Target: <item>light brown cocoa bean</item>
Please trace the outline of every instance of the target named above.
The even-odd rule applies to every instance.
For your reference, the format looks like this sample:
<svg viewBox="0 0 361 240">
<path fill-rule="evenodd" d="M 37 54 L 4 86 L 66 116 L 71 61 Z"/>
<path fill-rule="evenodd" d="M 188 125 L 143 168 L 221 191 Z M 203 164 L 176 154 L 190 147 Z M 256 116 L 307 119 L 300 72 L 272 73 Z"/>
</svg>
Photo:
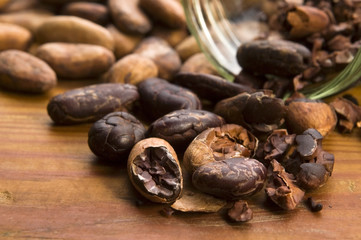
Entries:
<svg viewBox="0 0 361 240">
<path fill-rule="evenodd" d="M 36 52 L 36 56 L 48 63 L 55 71 L 58 77 L 74 79 L 81 78 L 95 78 L 106 72 L 111 67 L 115 61 L 115 58 L 112 52 L 101 46 L 86 44 L 58 43 L 48 43 L 40 46 Z"/>
<path fill-rule="evenodd" d="M 0 51 L 6 50 L 10 49 L 25 50 L 29 47 L 32 37 L 32 34 L 26 29 L 20 26 L 12 24 L 6 23 L 0 23 Z"/>
<path fill-rule="evenodd" d="M 113 25 L 108 25 L 107 28 L 114 40 L 114 53 L 117 59 L 119 59 L 133 51 L 142 39 L 143 35 L 133 34 L 128 34 L 120 31 Z"/>
<path fill-rule="evenodd" d="M 151 21 L 148 18 L 139 7 L 139 0 L 108 0 L 108 7 L 110 11 L 111 16 L 115 25 L 122 31 L 130 33 L 144 34 L 150 31 L 152 27 Z"/>
<path fill-rule="evenodd" d="M 153 18 L 172 28 L 178 28 L 186 26 L 186 20 L 182 4 L 175 0 L 139 0 L 139 5 Z"/>
<path fill-rule="evenodd" d="M 189 58 L 190 57 L 197 53 L 200 53 L 201 51 L 201 50 L 198 45 L 196 40 L 193 36 L 189 36 L 179 43 L 175 48 L 175 49 L 179 55 L 183 62 Z"/>
<path fill-rule="evenodd" d="M 107 7 L 103 5 L 98 3 L 84 2 L 73 2 L 75 3 L 70 3 L 65 6 L 62 10 L 62 15 L 70 15 L 75 16 L 89 20 L 100 25 L 105 25 L 109 20 L 109 14 L 108 9 Z"/>
<path fill-rule="evenodd" d="M 41 25 L 38 29 L 36 33 L 36 38 L 39 43 L 54 42 L 82 43 L 98 45 L 102 46 L 109 49 L 109 50 L 113 51 L 114 47 L 114 41 L 112 36 L 107 29 L 103 28 L 103 27 L 88 20 L 73 16 L 56 16 L 50 18 Z"/>
<path fill-rule="evenodd" d="M 205 74 L 218 75 L 219 77 L 219 74 L 214 66 L 212 65 L 204 54 L 205 53 L 197 53 L 187 59 L 183 64 L 179 72 L 188 73 L 200 73 Z"/>
<path fill-rule="evenodd" d="M 106 82 L 123 83 L 128 83 L 136 85 L 145 79 L 153 77 L 157 77 L 158 73 L 158 68 L 154 62 L 150 59 L 137 54 L 131 54 L 124 57 L 114 64 L 108 72 L 105 78 Z"/>
<path fill-rule="evenodd" d="M 57 81 L 55 72 L 43 61 L 25 52 L 17 50 L 7 50 L 0 53 L 0 86 L 7 89 L 15 91 L 34 93 L 42 93 L 49 90 L 55 86 Z"/>
<path fill-rule="evenodd" d="M 152 59 L 158 67 L 159 73 L 160 78 L 168 80 L 172 78 L 179 70 L 181 66 L 181 61 L 177 53 L 174 49 L 170 47 L 168 43 L 162 39 L 157 37 L 148 37 L 143 40 L 135 50 L 134 52 L 148 58 Z"/>
</svg>

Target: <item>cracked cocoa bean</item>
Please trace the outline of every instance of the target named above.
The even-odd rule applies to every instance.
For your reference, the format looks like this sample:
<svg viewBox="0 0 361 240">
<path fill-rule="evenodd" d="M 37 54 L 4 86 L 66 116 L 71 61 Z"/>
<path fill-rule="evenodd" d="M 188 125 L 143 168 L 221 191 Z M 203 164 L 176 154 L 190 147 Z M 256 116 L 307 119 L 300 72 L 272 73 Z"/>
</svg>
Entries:
<svg viewBox="0 0 361 240">
<path fill-rule="evenodd" d="M 177 110 L 165 115 L 154 122 L 149 126 L 148 131 L 148 135 L 152 137 L 156 137 L 164 139 L 170 143 L 174 147 L 178 149 L 185 149 L 194 138 L 199 134 L 205 130 L 209 128 L 218 127 L 226 123 L 223 118 L 211 112 L 206 111 L 202 110 L 188 110 Z"/>
<path fill-rule="evenodd" d="M 151 119 L 156 119 L 166 114 L 176 110 L 185 109 L 201 109 L 201 103 L 197 96 L 192 92 L 187 89 L 168 82 L 162 79 L 158 78 L 148 78 L 138 84 L 138 88 L 140 96 L 142 107 Z"/>
<path fill-rule="evenodd" d="M 294 42 L 283 40 L 258 40 L 242 44 L 238 49 L 237 54 L 237 60 L 241 67 L 248 72 L 261 75 L 270 74 L 278 76 L 290 77 L 298 75 L 307 68 L 311 58 L 311 52 L 304 46 Z"/>
<path fill-rule="evenodd" d="M 356 125 L 358 126 L 356 127 L 361 127 L 361 107 L 356 103 L 344 97 L 340 98 L 338 98 L 332 101 L 330 104 L 335 110 L 337 114 L 338 118 L 338 125 L 341 131 L 345 133 L 346 132 L 351 132 L 355 126 Z M 351 98 L 352 100 L 352 95 Z"/>
<path fill-rule="evenodd" d="M 197 136 L 190 144 L 184 153 L 183 162 L 184 166 L 189 172 L 193 172 L 201 166 L 211 162 L 221 161 L 225 159 L 237 157 L 253 157 L 258 146 L 258 139 L 251 133 L 241 126 L 234 124 L 226 124 L 220 127 L 211 128 L 204 131 Z"/>
<path fill-rule="evenodd" d="M 132 85 L 126 84 L 107 83 L 105 84 L 97 84 L 81 88 L 79 88 L 67 91 L 65 93 L 54 96 L 49 102 L 47 108 L 48 114 L 56 124 L 73 124 L 96 121 L 111 112 L 118 111 L 129 111 L 133 108 L 133 103 L 140 98 L 136 87 Z"/>
<path fill-rule="evenodd" d="M 256 132 L 266 133 L 278 128 L 284 121 L 285 109 L 283 100 L 281 99 L 268 96 L 262 92 L 250 93 L 242 93 L 230 98 L 225 99 L 217 103 L 214 112 L 219 115 L 225 118 L 228 123 L 235 123 L 246 127 L 250 130 Z"/>
<path fill-rule="evenodd" d="M 105 116 L 93 124 L 88 133 L 88 146 L 94 154 L 106 160 L 121 162 L 123 162 L 129 152 L 136 143 L 145 138 L 146 130 L 141 122 L 132 115 L 125 112 L 114 112 Z"/>
<path fill-rule="evenodd" d="M 304 191 L 295 185 L 295 177 L 291 174 L 287 173 L 283 167 L 276 160 L 272 160 L 268 172 L 268 180 L 265 191 L 272 201 L 282 208 L 286 210 L 290 210 L 295 209 L 302 199 L 304 195 Z"/>
<path fill-rule="evenodd" d="M 267 170 L 262 163 L 257 160 L 249 158 L 231 158 L 220 161 L 207 163 L 208 164 L 203 165 L 196 169 L 192 176 L 192 182 L 195 187 L 201 191 L 221 198 L 230 199 L 238 199 L 253 195 L 258 192 L 263 188 L 267 173 Z"/>
<path fill-rule="evenodd" d="M 163 139 L 155 138 L 149 138 L 139 141 L 132 149 L 128 158 L 128 175 L 133 185 L 137 191 L 150 201 L 162 203 L 171 203 L 175 201 L 180 197 L 183 187 L 183 180 L 181 168 L 176 154 L 171 145 Z"/>
<path fill-rule="evenodd" d="M 325 168 L 322 164 L 316 163 L 304 163 L 300 165 L 301 169 L 297 175 L 297 185 L 306 190 L 311 190 L 316 189 L 324 185 L 326 182 L 329 176 Z"/>
</svg>

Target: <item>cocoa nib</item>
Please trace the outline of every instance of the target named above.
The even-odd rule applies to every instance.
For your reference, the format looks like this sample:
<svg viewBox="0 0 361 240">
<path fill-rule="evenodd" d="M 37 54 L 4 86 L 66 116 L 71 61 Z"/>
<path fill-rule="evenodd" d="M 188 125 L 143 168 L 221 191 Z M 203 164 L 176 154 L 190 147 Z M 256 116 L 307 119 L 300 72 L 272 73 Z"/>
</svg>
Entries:
<svg viewBox="0 0 361 240">
<path fill-rule="evenodd" d="M 243 200 L 238 200 L 240 201 L 235 202 L 233 206 L 233 207 L 228 210 L 228 215 L 231 220 L 237 222 L 245 222 L 251 220 L 253 217 L 253 212 L 249 207 L 247 202 Z"/>
<path fill-rule="evenodd" d="M 331 102 L 330 104 L 335 110 L 339 118 L 338 125 L 339 126 L 341 131 L 344 132 L 351 132 L 355 126 L 361 127 L 361 107 L 356 104 L 350 100 L 344 97 L 340 98 L 338 98 Z"/>
<path fill-rule="evenodd" d="M 274 202 L 283 209 L 290 210 L 294 209 L 302 199 L 304 195 L 304 191 L 295 185 L 295 179 L 293 175 L 286 172 L 284 168 L 275 160 L 272 160 L 268 170 L 269 171 L 268 176 L 268 182 L 265 189 L 266 193 L 270 198 Z"/>
<path fill-rule="evenodd" d="M 284 103 L 282 99 L 270 97 L 262 92 L 257 92 L 252 94 L 242 93 L 231 98 L 225 99 L 217 103 L 214 112 L 219 115 L 225 118 L 228 123 L 233 123 L 241 125 L 246 127 L 252 131 L 266 133 L 278 128 L 283 122 L 285 113 Z"/>
</svg>

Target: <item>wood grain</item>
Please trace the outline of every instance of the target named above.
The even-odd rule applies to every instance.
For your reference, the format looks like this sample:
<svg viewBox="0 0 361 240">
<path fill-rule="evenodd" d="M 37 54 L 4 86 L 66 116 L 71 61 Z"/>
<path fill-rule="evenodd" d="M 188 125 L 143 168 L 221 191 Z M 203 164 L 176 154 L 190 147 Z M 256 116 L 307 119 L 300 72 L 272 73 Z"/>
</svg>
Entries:
<svg viewBox="0 0 361 240">
<path fill-rule="evenodd" d="M 26 95 L 0 91 L 0 239 L 169 239 L 335 239 L 361 239 L 361 129 L 356 130 L 351 134 L 342 135 L 334 131 L 324 141 L 324 148 L 335 155 L 336 161 L 333 175 L 324 187 L 307 194 L 323 204 L 324 208 L 320 213 L 311 213 L 303 203 L 296 210 L 287 212 L 280 209 L 266 199 L 262 191 L 250 200 L 250 205 L 254 212 L 254 219 L 250 222 L 242 224 L 227 223 L 223 212 L 211 214 L 190 213 L 177 213 L 170 217 L 164 217 L 159 212 L 164 206 L 148 203 L 138 205 L 139 196 L 130 185 L 123 165 L 108 165 L 100 162 L 90 151 L 87 144 L 87 134 L 90 124 L 71 126 L 54 126 L 46 113 L 46 106 L 50 97 L 65 90 L 86 85 L 93 82 L 61 82 L 56 89 L 45 95 Z M 361 100 L 361 86 L 347 91 Z"/>
</svg>

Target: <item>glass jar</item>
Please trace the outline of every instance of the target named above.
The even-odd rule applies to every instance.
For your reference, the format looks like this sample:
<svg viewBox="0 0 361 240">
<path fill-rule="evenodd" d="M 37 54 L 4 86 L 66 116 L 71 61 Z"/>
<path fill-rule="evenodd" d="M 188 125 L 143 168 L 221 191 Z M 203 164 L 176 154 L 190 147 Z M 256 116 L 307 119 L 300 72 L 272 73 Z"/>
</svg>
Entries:
<svg viewBox="0 0 361 240">
<path fill-rule="evenodd" d="M 187 20 L 188 28 L 197 41 L 201 49 L 210 61 L 225 78 L 231 81 L 238 75 L 241 70 L 236 58 L 237 49 L 243 43 L 249 41 L 262 34 L 266 15 L 264 5 L 265 1 L 269 4 L 267 8 L 272 9 L 272 1 L 275 3 L 277 0 L 183 0 L 183 4 Z M 310 84 L 300 91 L 310 98 L 315 99 L 323 98 L 340 92 L 354 85 L 361 78 L 361 50 L 359 49 L 351 62 L 336 74 L 321 82 Z M 301 0 L 291 0 L 294 2 Z"/>
</svg>

